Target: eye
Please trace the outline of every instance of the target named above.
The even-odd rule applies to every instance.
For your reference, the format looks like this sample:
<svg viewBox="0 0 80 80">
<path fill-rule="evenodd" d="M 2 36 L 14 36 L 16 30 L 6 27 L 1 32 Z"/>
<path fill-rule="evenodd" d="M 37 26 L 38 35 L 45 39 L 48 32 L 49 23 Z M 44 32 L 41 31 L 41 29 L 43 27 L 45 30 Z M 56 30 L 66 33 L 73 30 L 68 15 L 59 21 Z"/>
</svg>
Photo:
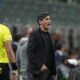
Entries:
<svg viewBox="0 0 80 80">
<path fill-rule="evenodd" d="M 50 18 L 46 18 L 46 20 L 50 20 Z"/>
</svg>

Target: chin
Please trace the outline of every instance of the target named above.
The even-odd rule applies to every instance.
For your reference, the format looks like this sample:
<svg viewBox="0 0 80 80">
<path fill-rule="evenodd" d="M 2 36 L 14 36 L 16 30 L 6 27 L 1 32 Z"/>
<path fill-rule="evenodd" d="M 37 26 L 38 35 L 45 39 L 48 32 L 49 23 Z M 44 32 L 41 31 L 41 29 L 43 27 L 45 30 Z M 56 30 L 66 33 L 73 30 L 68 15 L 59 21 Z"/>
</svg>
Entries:
<svg viewBox="0 0 80 80">
<path fill-rule="evenodd" d="M 48 30 L 50 28 L 45 28 L 45 30 Z"/>
</svg>

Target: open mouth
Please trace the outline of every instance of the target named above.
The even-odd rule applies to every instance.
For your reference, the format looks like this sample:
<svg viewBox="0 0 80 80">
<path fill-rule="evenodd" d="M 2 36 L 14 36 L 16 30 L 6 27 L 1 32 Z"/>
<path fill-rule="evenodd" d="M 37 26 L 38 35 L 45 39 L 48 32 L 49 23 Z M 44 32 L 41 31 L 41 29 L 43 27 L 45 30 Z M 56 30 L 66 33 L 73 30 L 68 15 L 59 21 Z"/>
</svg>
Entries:
<svg viewBox="0 0 80 80">
<path fill-rule="evenodd" d="M 47 24 L 50 25 L 50 24 L 51 23 Z"/>
</svg>

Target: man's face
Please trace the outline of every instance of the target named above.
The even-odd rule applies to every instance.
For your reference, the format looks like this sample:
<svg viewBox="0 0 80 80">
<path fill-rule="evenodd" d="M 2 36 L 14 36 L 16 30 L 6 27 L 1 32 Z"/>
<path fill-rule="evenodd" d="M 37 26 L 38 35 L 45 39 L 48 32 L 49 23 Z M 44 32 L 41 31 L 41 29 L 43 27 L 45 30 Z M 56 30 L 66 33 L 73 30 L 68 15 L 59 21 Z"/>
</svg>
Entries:
<svg viewBox="0 0 80 80">
<path fill-rule="evenodd" d="M 46 16 L 43 20 L 40 21 L 40 25 L 42 26 L 44 30 L 47 30 L 51 27 L 49 25 L 51 24 L 51 20 L 50 16 Z"/>
</svg>

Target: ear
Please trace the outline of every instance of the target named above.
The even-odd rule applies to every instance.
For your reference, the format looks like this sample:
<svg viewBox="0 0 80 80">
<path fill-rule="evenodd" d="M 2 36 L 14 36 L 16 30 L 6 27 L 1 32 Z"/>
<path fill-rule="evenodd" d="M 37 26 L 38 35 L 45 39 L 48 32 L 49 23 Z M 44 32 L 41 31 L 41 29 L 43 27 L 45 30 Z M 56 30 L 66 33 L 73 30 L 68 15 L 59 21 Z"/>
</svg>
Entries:
<svg viewBox="0 0 80 80">
<path fill-rule="evenodd" d="M 42 24 L 42 22 L 43 21 L 39 20 L 39 24 Z"/>
</svg>

